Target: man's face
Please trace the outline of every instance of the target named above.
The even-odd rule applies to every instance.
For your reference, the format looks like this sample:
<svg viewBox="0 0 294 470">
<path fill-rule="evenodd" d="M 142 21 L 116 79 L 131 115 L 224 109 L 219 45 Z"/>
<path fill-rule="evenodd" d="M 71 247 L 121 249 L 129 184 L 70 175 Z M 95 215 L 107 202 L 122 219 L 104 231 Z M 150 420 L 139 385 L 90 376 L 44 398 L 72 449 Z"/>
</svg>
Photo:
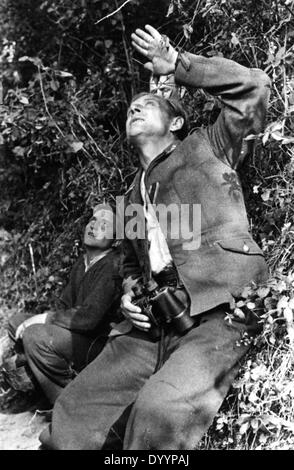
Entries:
<svg viewBox="0 0 294 470">
<path fill-rule="evenodd" d="M 112 211 L 102 209 L 98 212 L 94 214 L 88 223 L 85 229 L 84 236 L 84 246 L 104 250 L 108 249 L 112 244 L 113 240 L 114 226 L 114 219 Z"/>
<path fill-rule="evenodd" d="M 132 102 L 128 110 L 126 125 L 126 132 L 128 139 L 131 143 L 135 143 L 137 139 L 143 136 L 151 137 L 151 136 L 160 138 L 165 136 L 169 133 L 170 125 L 170 121 L 171 121 L 165 111 L 161 109 L 159 101 L 152 95 L 144 95 L 139 97 Z"/>
</svg>

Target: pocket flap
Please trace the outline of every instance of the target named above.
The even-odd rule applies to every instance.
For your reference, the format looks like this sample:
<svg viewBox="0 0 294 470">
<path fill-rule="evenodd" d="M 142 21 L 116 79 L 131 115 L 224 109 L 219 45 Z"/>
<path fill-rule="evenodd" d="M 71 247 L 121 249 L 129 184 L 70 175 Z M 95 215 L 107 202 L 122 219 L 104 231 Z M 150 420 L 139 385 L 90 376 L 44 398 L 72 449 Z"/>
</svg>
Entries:
<svg viewBox="0 0 294 470">
<path fill-rule="evenodd" d="M 240 238 L 236 239 L 230 239 L 218 240 L 214 243 L 217 244 L 222 248 L 229 251 L 241 253 L 247 255 L 259 255 L 264 256 L 263 252 L 262 251 L 256 243 L 252 239 L 248 238 Z"/>
</svg>

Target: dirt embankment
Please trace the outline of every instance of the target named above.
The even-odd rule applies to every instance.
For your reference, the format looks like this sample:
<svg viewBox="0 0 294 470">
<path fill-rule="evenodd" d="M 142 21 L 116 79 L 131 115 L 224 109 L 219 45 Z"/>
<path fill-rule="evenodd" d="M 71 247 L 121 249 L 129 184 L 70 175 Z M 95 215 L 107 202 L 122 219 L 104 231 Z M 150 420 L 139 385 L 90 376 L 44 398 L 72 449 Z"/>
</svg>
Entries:
<svg viewBox="0 0 294 470">
<path fill-rule="evenodd" d="M 6 402 L 5 398 L 1 397 L 0 404 L 0 450 L 38 450 L 40 445 L 39 438 L 40 432 L 49 424 L 46 420 L 46 410 L 49 406 L 41 396 L 31 398 L 27 395 L 18 394 L 15 398 Z M 0 310 L 0 337 L 5 334 L 7 322 L 11 316 L 18 311 L 1 307 Z"/>
<path fill-rule="evenodd" d="M 0 450 L 38 450 L 40 443 L 38 438 L 40 433 L 48 424 L 45 419 L 44 415 L 35 410 L 31 410 L 24 412 L 16 413 L 4 412 L 0 411 Z"/>
</svg>

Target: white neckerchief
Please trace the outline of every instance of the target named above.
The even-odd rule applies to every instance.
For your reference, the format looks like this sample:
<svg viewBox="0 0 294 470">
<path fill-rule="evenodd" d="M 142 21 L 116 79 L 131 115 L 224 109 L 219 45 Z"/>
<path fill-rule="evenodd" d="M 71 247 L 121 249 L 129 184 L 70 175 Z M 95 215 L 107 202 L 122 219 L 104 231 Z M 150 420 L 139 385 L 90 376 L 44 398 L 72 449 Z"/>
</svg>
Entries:
<svg viewBox="0 0 294 470">
<path fill-rule="evenodd" d="M 84 256 L 85 272 L 86 272 L 97 262 L 105 256 L 111 251 L 111 247 L 110 249 L 106 250 L 100 254 L 96 256 L 88 263 L 86 253 Z"/>
<path fill-rule="evenodd" d="M 140 189 L 143 202 L 144 215 L 146 220 L 146 225 L 148 237 L 148 241 L 150 242 L 149 253 L 150 265 L 152 272 L 156 274 L 160 272 L 168 265 L 172 262 L 172 258 L 170 254 L 168 246 L 165 238 L 158 221 L 154 210 L 151 203 L 148 204 L 148 198 L 144 181 L 145 173 L 143 170 L 140 185 Z"/>
</svg>

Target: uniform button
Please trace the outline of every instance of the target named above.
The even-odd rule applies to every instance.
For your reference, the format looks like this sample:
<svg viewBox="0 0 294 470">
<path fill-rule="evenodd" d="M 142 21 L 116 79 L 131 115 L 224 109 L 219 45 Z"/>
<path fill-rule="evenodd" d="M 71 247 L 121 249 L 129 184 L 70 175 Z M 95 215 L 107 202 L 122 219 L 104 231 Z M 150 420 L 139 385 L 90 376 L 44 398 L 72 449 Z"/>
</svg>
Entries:
<svg viewBox="0 0 294 470">
<path fill-rule="evenodd" d="M 248 253 L 250 250 L 249 246 L 245 243 L 244 243 L 243 247 L 243 251 L 246 253 Z"/>
</svg>

